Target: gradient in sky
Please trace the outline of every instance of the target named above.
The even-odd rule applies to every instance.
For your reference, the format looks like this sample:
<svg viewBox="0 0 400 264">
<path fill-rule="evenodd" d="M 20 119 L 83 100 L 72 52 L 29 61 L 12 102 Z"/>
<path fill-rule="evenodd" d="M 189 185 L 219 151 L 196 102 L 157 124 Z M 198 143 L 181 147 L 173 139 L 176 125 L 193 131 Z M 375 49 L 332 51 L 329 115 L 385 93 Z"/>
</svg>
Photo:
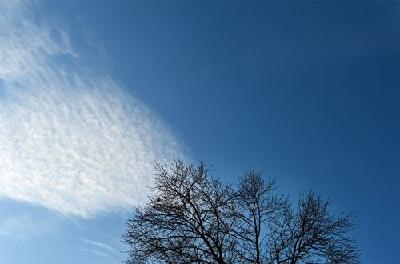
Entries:
<svg viewBox="0 0 400 264">
<path fill-rule="evenodd" d="M 374 2 L 370 1 L 226 2 L 67 2 L 53 1 L 47 2 L 5 1 L 0 7 L 0 263 L 12 264 L 27 263 L 120 263 L 124 256 L 120 240 L 131 204 L 142 203 L 151 182 L 153 160 L 167 161 L 175 156 L 194 161 L 201 160 L 213 164 L 215 175 L 233 182 L 247 169 L 256 169 L 277 180 L 279 190 L 296 198 L 298 193 L 312 187 L 316 192 L 333 199 L 336 212 L 355 210 L 358 214 L 358 227 L 354 233 L 362 254 L 362 263 L 400 263 L 400 231 L 399 132 L 400 43 L 399 3 L 394 1 Z"/>
</svg>

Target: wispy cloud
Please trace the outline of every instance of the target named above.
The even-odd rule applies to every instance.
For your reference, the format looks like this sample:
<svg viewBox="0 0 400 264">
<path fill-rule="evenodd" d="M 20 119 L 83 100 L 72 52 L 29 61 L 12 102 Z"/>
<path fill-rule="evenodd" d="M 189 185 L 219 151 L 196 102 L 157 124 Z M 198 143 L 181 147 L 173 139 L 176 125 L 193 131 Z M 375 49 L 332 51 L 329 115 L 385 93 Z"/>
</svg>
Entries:
<svg viewBox="0 0 400 264">
<path fill-rule="evenodd" d="M 87 239 L 83 239 L 80 241 L 84 242 L 85 245 L 80 247 L 79 250 L 88 252 L 91 254 L 107 259 L 107 261 L 112 261 L 113 263 L 117 263 L 117 261 L 120 257 L 119 253 L 121 253 L 113 247 L 107 244 L 97 241 Z"/>
<path fill-rule="evenodd" d="M 105 250 L 111 253 L 114 253 L 119 252 L 116 249 L 107 244 L 96 241 L 86 239 L 82 239 L 83 242 L 89 245 L 102 249 L 103 251 Z"/>
<path fill-rule="evenodd" d="M 98 250 L 90 249 L 79 249 L 82 251 L 90 252 L 91 254 L 96 255 L 102 257 L 108 257 L 108 255 Z"/>
<path fill-rule="evenodd" d="M 51 229 L 52 222 L 46 221 L 36 221 L 28 214 L 19 214 L 21 215 L 9 216 L 2 216 L 0 219 L 0 241 L 4 237 L 11 237 L 15 238 L 24 239 L 30 237 L 38 237 L 44 234 Z"/>
<path fill-rule="evenodd" d="M 155 114 L 150 111 L 144 104 L 123 89 L 111 78 L 103 73 L 96 73 L 96 64 L 89 73 L 79 62 L 79 52 L 73 49 L 67 33 L 60 29 L 30 20 L 32 8 L 23 2 L 10 1 L 0 4 L 0 108 L 0 196 L 33 203 L 67 214 L 89 217 L 97 213 L 127 207 L 134 203 L 141 203 L 147 192 L 146 186 L 151 185 L 154 160 L 163 162 L 182 155 L 179 146 L 171 133 Z"/>
</svg>

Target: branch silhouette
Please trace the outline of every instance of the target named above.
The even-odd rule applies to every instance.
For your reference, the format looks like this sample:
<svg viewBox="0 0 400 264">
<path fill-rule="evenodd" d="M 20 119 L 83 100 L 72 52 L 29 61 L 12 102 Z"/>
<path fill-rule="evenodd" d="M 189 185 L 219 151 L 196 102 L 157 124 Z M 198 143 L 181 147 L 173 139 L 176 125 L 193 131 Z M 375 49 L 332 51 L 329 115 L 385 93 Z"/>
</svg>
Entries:
<svg viewBox="0 0 400 264">
<path fill-rule="evenodd" d="M 121 239 L 129 246 L 127 263 L 208 263 L 212 264 L 249 263 L 262 264 L 333 263 L 359 263 L 359 252 L 355 241 L 348 234 L 354 227 L 354 214 L 336 216 L 328 211 L 330 202 L 324 200 L 312 191 L 307 192 L 300 197 L 296 208 L 288 198 L 276 193 L 275 181 L 271 180 L 265 181 L 259 172 L 250 171 L 245 174 L 236 186 L 232 187 L 210 176 L 210 169 L 202 163 L 195 165 L 178 160 L 168 167 L 159 163 L 155 164 L 156 174 L 153 192 L 145 206 L 135 208 L 132 218 L 128 219 L 126 232 Z"/>
</svg>

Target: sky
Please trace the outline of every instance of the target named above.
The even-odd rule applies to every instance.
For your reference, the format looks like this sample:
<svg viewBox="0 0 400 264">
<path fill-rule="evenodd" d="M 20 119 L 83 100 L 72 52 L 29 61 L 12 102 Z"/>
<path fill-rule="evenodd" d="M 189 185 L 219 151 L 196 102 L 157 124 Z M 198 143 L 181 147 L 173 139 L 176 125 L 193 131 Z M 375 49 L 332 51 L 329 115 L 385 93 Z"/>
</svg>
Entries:
<svg viewBox="0 0 400 264">
<path fill-rule="evenodd" d="M 400 5 L 395 1 L 255 1 L 67 1 L 6 1 L 0 2 L 0 264 L 95 263 L 122 263 L 126 247 L 119 241 L 133 205 L 144 203 L 152 181 L 154 161 L 168 162 L 175 157 L 194 162 L 202 160 L 212 165 L 214 175 L 233 183 L 247 170 L 254 169 L 276 179 L 279 191 L 293 197 L 310 188 L 333 201 L 334 212 L 356 211 L 358 228 L 352 233 L 362 253 L 362 263 L 400 263 L 400 159 L 399 155 Z"/>
</svg>

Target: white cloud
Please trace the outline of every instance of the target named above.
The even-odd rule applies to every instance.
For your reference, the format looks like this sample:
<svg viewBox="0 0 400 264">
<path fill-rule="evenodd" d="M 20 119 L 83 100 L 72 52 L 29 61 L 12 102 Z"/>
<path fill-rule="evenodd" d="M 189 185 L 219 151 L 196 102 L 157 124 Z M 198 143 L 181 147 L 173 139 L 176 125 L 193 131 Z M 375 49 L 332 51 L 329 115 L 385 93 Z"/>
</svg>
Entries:
<svg viewBox="0 0 400 264">
<path fill-rule="evenodd" d="M 144 199 L 152 180 L 153 164 L 155 160 L 165 162 L 181 155 L 178 144 L 164 124 L 146 106 L 123 89 L 111 78 L 92 70 L 91 74 L 77 63 L 68 69 L 68 63 L 56 56 L 68 57 L 68 61 L 79 60 L 79 53 L 73 50 L 66 32 L 34 23 L 29 18 L 30 6 L 12 1 L 6 4 L 0 4 L 0 187 L 0 196 L 33 203 L 67 214 L 89 217 L 97 213 L 128 207 L 134 203 L 140 203 Z M 51 36 L 55 29 L 58 35 L 57 41 Z"/>
</svg>

